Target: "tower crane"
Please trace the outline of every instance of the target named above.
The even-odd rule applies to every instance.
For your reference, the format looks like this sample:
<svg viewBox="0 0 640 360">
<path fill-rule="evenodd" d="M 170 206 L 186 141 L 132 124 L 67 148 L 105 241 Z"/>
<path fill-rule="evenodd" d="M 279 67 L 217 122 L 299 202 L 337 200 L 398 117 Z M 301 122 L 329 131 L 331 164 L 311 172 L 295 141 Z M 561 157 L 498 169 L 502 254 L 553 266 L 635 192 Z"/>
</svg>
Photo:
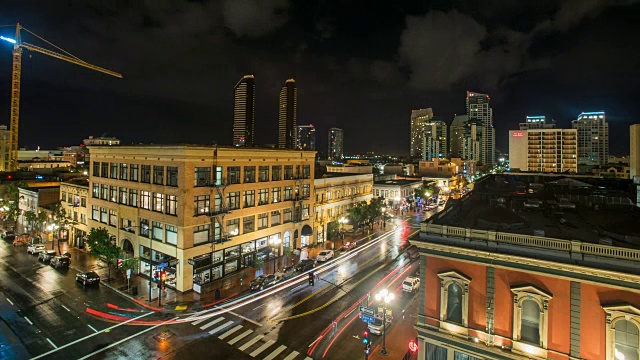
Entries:
<svg viewBox="0 0 640 360">
<path fill-rule="evenodd" d="M 121 74 L 95 65 L 90 64 L 78 58 L 58 47 L 52 44 L 34 33 L 23 27 L 18 23 L 16 27 L 15 39 L 0 36 L 0 39 L 7 41 L 13 44 L 13 60 L 11 81 L 12 83 L 10 121 L 9 171 L 16 171 L 18 167 L 18 140 L 19 118 L 20 91 L 21 64 L 23 49 L 25 49 L 36 52 L 62 60 L 100 72 L 119 78 L 123 77 Z M 61 51 L 66 54 L 59 53 L 21 41 L 21 30 L 26 31 Z"/>
</svg>

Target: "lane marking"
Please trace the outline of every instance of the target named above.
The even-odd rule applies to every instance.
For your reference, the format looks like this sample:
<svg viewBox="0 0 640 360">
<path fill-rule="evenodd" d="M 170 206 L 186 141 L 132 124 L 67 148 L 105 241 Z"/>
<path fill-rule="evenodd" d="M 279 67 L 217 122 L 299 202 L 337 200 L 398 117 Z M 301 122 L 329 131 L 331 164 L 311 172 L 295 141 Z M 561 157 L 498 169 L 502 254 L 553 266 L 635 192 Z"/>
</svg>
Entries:
<svg viewBox="0 0 640 360">
<path fill-rule="evenodd" d="M 61 305 L 63 308 L 69 312 L 71 312 L 71 310 L 64 305 Z"/>
<path fill-rule="evenodd" d="M 210 327 L 223 320 L 225 319 L 222 317 L 220 317 L 200 327 L 201 330 L 204 330 Z"/>
<path fill-rule="evenodd" d="M 15 306 L 13 302 L 8 298 L 5 299 L 13 306 Z"/>
<path fill-rule="evenodd" d="M 48 338 L 45 339 L 56 349 L 59 348 Z"/>
<path fill-rule="evenodd" d="M 271 340 L 269 340 L 257 349 L 253 351 L 250 355 L 251 357 L 255 357 L 261 353 L 275 343 L 275 341 Z"/>
<path fill-rule="evenodd" d="M 89 324 L 86 325 L 93 330 L 93 331 L 97 333 L 99 331 L 97 330 L 92 326 Z"/>
<path fill-rule="evenodd" d="M 258 322 L 241 315 L 232 311 L 227 311 L 227 313 L 231 314 L 238 317 L 242 319 L 250 322 L 257 326 L 262 327 L 262 324 Z M 222 310 L 224 310 L 224 308 L 217 306 L 213 307 Z"/>
<path fill-rule="evenodd" d="M 320 335 L 317 339 L 308 346 L 310 348 L 312 346 L 321 339 L 322 339 L 323 335 Z"/>
<path fill-rule="evenodd" d="M 292 352 L 292 353 L 287 356 L 284 360 L 293 360 L 298 354 L 299 356 L 299 352 L 295 351 Z"/>
<path fill-rule="evenodd" d="M 209 332 L 211 335 L 216 333 L 224 329 L 233 324 L 233 321 L 229 321 L 225 323 L 210 331 Z"/>
<path fill-rule="evenodd" d="M 30 325 L 33 325 L 32 321 L 27 317 L 25 315 L 24 318 Z"/>
<path fill-rule="evenodd" d="M 211 317 L 205 317 L 201 319 L 193 322 L 190 324 L 195 326 L 209 319 Z"/>
<path fill-rule="evenodd" d="M 244 351 L 245 350 L 251 346 L 264 337 L 264 335 L 258 335 L 256 336 L 240 347 L 239 348 L 240 351 Z"/>
<path fill-rule="evenodd" d="M 251 329 L 247 330 L 243 333 L 237 336 L 233 339 L 228 342 L 228 344 L 232 345 L 234 344 L 248 335 L 253 332 L 253 330 L 249 330 Z"/>
<path fill-rule="evenodd" d="M 263 304 L 258 306 L 252 309 L 255 310 L 262 307 L 267 305 L 267 303 L 265 303 Z"/>
<path fill-rule="evenodd" d="M 243 327 L 242 325 L 237 325 L 237 326 L 229 330 L 223 334 L 218 337 L 218 338 L 222 340 L 223 339 L 227 337 L 237 331 Z"/>
<path fill-rule="evenodd" d="M 271 360 L 273 359 L 288 347 L 284 346 L 286 345 L 280 345 L 279 347 L 266 357 L 262 360 Z"/>
</svg>

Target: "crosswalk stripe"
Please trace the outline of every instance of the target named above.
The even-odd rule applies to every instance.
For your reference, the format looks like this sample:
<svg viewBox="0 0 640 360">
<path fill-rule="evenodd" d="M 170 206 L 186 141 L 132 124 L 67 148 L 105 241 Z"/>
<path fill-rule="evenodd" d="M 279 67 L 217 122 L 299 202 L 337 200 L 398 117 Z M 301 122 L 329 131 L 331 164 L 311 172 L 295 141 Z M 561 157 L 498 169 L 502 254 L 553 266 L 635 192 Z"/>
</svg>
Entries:
<svg viewBox="0 0 640 360">
<path fill-rule="evenodd" d="M 271 340 L 269 340 L 257 349 L 250 354 L 251 357 L 255 357 L 261 353 L 269 347 L 275 343 L 275 341 Z"/>
<path fill-rule="evenodd" d="M 279 347 L 266 357 L 262 360 L 271 360 L 273 359 L 279 354 L 287 348 L 285 345 L 280 345 Z"/>
<path fill-rule="evenodd" d="M 220 317 L 200 327 L 200 329 L 204 330 L 209 327 L 210 327 L 223 320 L 225 319 L 222 317 Z"/>
<path fill-rule="evenodd" d="M 284 360 L 293 360 L 298 354 L 299 356 L 299 352 L 295 351 L 292 352 L 292 353 L 287 356 Z"/>
<path fill-rule="evenodd" d="M 229 321 L 225 323 L 210 331 L 209 330 L 209 334 L 213 334 L 218 332 L 223 329 L 233 324 L 233 321 Z"/>
<path fill-rule="evenodd" d="M 312 358 L 308 357 L 307 357 L 303 360 L 314 360 Z"/>
<path fill-rule="evenodd" d="M 237 326 L 229 330 L 223 334 L 218 337 L 218 338 L 222 340 L 223 339 L 227 337 L 243 327 L 242 325 L 237 325 Z"/>
<path fill-rule="evenodd" d="M 243 333 L 237 336 L 228 342 L 228 344 L 232 345 L 234 344 L 248 335 L 254 331 L 249 329 Z"/>
<path fill-rule="evenodd" d="M 251 346 L 264 337 L 264 335 L 258 335 L 240 347 L 239 348 L 240 351 L 244 351 L 245 350 Z"/>
<path fill-rule="evenodd" d="M 201 319 L 193 322 L 190 324 L 194 325 L 198 325 L 198 324 L 203 322 L 209 319 L 208 317 L 205 317 Z"/>
</svg>

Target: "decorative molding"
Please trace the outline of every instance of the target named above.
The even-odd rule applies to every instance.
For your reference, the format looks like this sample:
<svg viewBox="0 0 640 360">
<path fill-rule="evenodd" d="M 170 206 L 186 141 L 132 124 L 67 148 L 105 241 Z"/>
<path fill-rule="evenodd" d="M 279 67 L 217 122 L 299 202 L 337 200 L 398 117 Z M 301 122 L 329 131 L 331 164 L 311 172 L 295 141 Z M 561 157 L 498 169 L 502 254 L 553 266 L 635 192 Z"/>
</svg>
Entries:
<svg viewBox="0 0 640 360">
<path fill-rule="evenodd" d="M 546 358 L 546 351 L 548 343 L 548 302 L 552 299 L 552 295 L 532 285 L 525 285 L 523 286 L 517 286 L 510 288 L 514 295 L 513 314 L 513 350 L 525 354 L 532 354 Z M 539 324 L 539 343 L 537 347 L 535 344 L 525 343 L 521 342 L 522 307 L 523 303 L 528 300 L 536 302 L 540 311 Z"/>
<path fill-rule="evenodd" d="M 441 322 L 440 326 L 452 332 L 455 332 L 462 335 L 468 335 L 468 312 L 469 284 L 472 279 L 456 271 L 446 271 L 437 275 L 440 279 L 441 287 L 440 292 L 441 296 L 440 305 L 440 320 L 447 323 L 447 326 Z M 448 289 L 451 284 L 455 284 L 461 288 L 462 292 L 461 300 L 462 304 L 462 324 L 458 324 L 451 322 L 446 318 L 448 303 Z"/>
<path fill-rule="evenodd" d="M 614 305 L 602 306 L 602 307 L 605 312 L 606 320 L 605 319 L 606 355 L 606 360 L 612 360 L 617 359 L 615 356 L 615 338 L 616 332 L 615 327 L 617 322 L 621 320 L 625 320 L 629 321 L 633 324 L 640 330 L 640 309 L 630 304 L 612 304 Z"/>
</svg>

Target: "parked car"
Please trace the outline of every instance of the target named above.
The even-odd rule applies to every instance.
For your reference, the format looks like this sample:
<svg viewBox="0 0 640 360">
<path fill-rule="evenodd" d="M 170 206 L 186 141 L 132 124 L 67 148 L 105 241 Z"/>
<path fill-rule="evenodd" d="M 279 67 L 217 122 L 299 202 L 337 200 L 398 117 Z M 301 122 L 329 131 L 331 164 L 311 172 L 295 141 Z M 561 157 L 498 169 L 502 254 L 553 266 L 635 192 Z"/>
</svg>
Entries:
<svg viewBox="0 0 640 360">
<path fill-rule="evenodd" d="M 281 277 L 283 281 L 284 280 L 288 279 L 295 275 L 295 270 L 293 266 L 288 266 L 281 269 L 274 274 L 275 275 Z"/>
<path fill-rule="evenodd" d="M 3 239 L 7 240 L 8 241 L 13 241 L 15 238 L 15 232 L 11 230 L 4 232 L 3 234 Z"/>
<path fill-rule="evenodd" d="M 561 208 L 566 209 L 575 209 L 576 207 L 576 205 L 571 202 L 567 199 L 563 198 L 564 199 L 560 199 L 559 202 L 558 206 Z"/>
<path fill-rule="evenodd" d="M 356 247 L 356 242 L 347 242 L 341 246 L 340 250 L 345 251 L 352 249 Z"/>
<path fill-rule="evenodd" d="M 34 255 L 38 254 L 41 252 L 46 250 L 44 245 L 40 244 L 29 244 L 27 248 L 27 253 Z"/>
<path fill-rule="evenodd" d="M 404 279 L 402 286 L 402 290 L 408 292 L 412 292 L 417 291 L 420 285 L 420 280 L 418 277 L 410 276 Z"/>
<path fill-rule="evenodd" d="M 44 250 L 39 253 L 38 260 L 44 262 L 49 262 L 52 258 L 56 256 L 56 251 L 54 250 Z"/>
<path fill-rule="evenodd" d="M 275 275 L 271 274 L 269 275 L 262 275 L 252 281 L 250 285 L 250 289 L 253 291 L 266 289 L 267 288 L 275 284 L 277 279 Z"/>
<path fill-rule="evenodd" d="M 82 283 L 83 286 L 86 286 L 88 284 L 100 283 L 100 278 L 98 274 L 92 271 L 89 272 L 79 273 L 76 276 L 76 281 Z"/>
<path fill-rule="evenodd" d="M 310 259 L 304 259 L 306 260 L 302 260 L 296 265 L 294 267 L 297 272 L 305 272 L 305 271 L 313 269 L 315 267 L 315 263 L 314 260 Z"/>
<path fill-rule="evenodd" d="M 542 205 L 542 201 L 538 199 L 530 199 L 524 203 L 524 207 L 528 209 L 537 209 L 541 207 Z"/>
<path fill-rule="evenodd" d="M 320 262 L 324 262 L 329 260 L 333 258 L 334 254 L 333 250 L 324 250 L 320 252 L 316 258 L 316 261 Z"/>
<path fill-rule="evenodd" d="M 369 331 L 373 334 L 378 335 L 382 335 L 382 334 L 384 330 L 383 319 L 378 317 L 376 317 L 373 322 L 369 323 L 368 326 Z"/>
<path fill-rule="evenodd" d="M 56 269 L 61 268 L 69 268 L 71 262 L 69 258 L 65 256 L 54 256 L 50 261 L 50 265 Z"/>
</svg>

